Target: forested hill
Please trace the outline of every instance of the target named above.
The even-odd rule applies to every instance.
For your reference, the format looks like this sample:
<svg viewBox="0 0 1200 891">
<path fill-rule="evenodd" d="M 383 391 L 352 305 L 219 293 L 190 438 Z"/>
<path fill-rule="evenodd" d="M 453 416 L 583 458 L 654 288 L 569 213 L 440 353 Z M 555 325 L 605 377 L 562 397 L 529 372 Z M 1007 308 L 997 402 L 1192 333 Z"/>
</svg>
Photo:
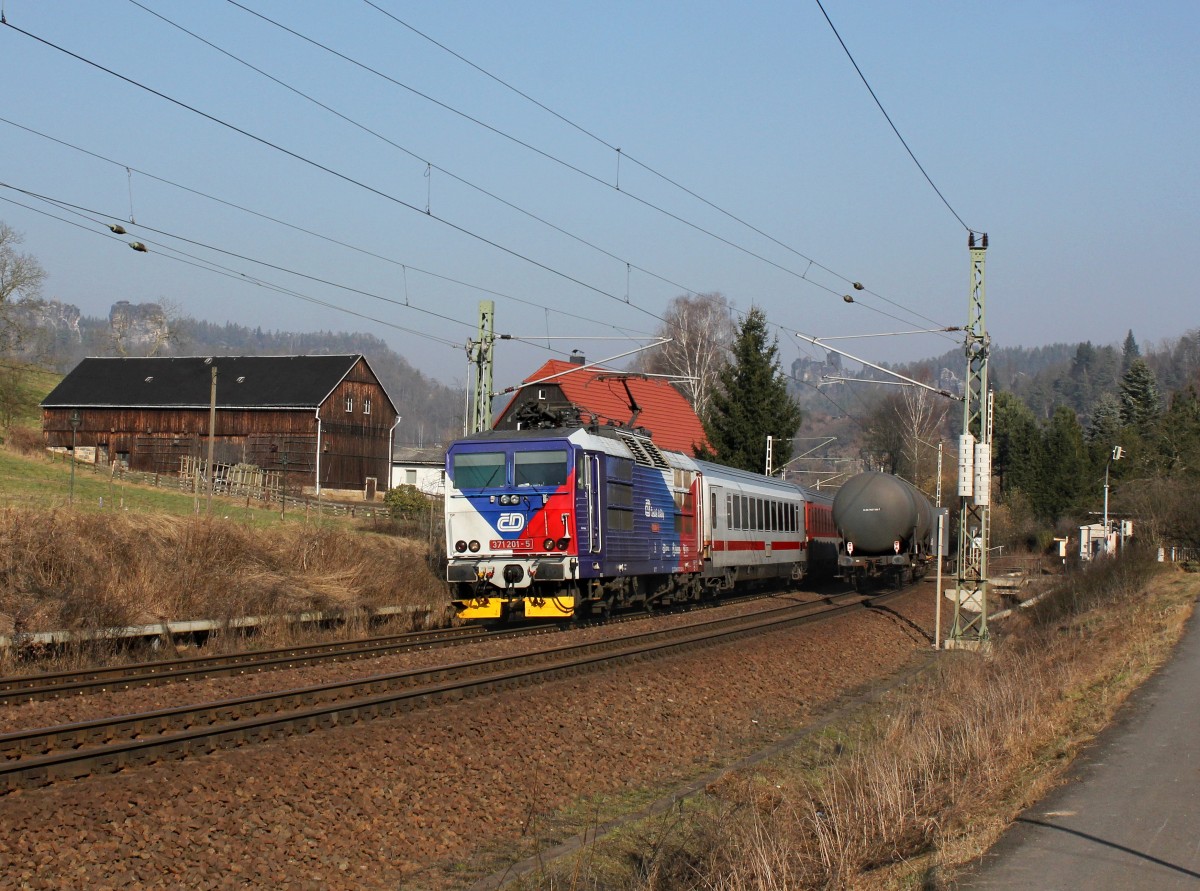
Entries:
<svg viewBox="0 0 1200 891">
<path fill-rule="evenodd" d="M 989 359 L 989 382 L 993 389 L 1011 392 L 1022 400 L 1036 416 L 1044 420 L 1049 419 L 1060 405 L 1071 408 L 1085 425 L 1090 421 L 1098 403 L 1105 394 L 1114 396 L 1119 392 L 1122 378 L 1134 358 L 1142 357 L 1153 373 L 1159 393 L 1166 401 L 1174 393 L 1200 381 L 1200 328 L 1181 334 L 1178 340 L 1145 349 L 1138 345 L 1133 332 L 1129 332 L 1121 345 L 1095 345 L 1090 342 L 1074 344 L 1055 344 L 1039 347 L 993 347 Z M 898 369 L 910 373 L 922 367 L 965 368 L 965 354 L 959 349 L 935 359 Z"/>
</svg>

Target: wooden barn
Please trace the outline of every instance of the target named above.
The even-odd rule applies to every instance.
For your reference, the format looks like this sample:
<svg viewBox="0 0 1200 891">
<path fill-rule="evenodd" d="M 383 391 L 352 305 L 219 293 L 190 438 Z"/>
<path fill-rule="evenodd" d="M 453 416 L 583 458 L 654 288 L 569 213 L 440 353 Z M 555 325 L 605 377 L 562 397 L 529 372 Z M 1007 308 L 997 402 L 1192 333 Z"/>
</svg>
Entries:
<svg viewBox="0 0 1200 891">
<path fill-rule="evenodd" d="M 390 398 L 363 355 L 265 357 L 91 358 L 81 361 L 41 403 L 46 447 L 93 450 L 97 464 L 115 463 L 133 470 L 169 474 L 207 462 L 212 414 L 212 456 L 215 467 L 256 467 L 278 476 L 287 491 L 348 490 L 372 494 L 389 486 L 393 435 L 400 416 Z"/>
</svg>

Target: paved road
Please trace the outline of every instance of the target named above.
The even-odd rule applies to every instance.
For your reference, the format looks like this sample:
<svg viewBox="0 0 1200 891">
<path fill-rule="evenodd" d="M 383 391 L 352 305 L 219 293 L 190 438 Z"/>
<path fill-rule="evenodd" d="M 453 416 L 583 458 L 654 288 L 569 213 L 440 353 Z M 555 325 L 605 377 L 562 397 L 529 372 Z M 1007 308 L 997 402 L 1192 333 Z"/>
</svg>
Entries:
<svg viewBox="0 0 1200 891">
<path fill-rule="evenodd" d="M 1117 723 L 1102 733 L 1073 770 L 1071 782 L 1022 815 L 974 872 L 959 883 L 958 888 L 976 891 L 1035 889 L 1039 891 L 1200 890 L 1200 608 L 1193 615 L 1172 661 L 1135 693 L 1119 714 Z"/>
</svg>

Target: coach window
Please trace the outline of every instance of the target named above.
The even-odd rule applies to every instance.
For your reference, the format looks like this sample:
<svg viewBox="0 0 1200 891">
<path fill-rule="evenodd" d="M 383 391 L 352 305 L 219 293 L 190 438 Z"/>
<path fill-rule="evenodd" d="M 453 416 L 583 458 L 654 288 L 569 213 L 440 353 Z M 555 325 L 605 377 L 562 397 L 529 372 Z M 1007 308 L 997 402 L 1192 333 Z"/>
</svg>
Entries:
<svg viewBox="0 0 1200 891">
<path fill-rule="evenodd" d="M 502 487 L 506 484 L 505 473 L 505 456 L 504 452 L 490 453 L 467 452 L 454 454 L 452 466 L 452 474 L 454 485 L 460 489 Z"/>
</svg>

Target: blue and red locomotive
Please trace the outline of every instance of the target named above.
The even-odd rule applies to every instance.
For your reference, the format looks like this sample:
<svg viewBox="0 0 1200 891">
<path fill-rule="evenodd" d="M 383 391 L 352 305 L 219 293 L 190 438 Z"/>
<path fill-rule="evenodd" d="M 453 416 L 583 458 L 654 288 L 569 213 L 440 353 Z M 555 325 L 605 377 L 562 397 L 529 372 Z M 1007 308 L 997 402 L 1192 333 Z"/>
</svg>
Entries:
<svg viewBox="0 0 1200 891">
<path fill-rule="evenodd" d="M 446 498 L 447 577 L 459 617 L 470 620 L 583 617 L 634 606 L 653 606 L 701 599 L 745 583 L 834 573 L 841 541 L 833 522 L 830 498 L 791 483 L 698 460 L 679 452 L 661 450 L 647 437 L 627 428 L 594 426 L 483 432 L 457 441 L 448 448 Z"/>
</svg>

